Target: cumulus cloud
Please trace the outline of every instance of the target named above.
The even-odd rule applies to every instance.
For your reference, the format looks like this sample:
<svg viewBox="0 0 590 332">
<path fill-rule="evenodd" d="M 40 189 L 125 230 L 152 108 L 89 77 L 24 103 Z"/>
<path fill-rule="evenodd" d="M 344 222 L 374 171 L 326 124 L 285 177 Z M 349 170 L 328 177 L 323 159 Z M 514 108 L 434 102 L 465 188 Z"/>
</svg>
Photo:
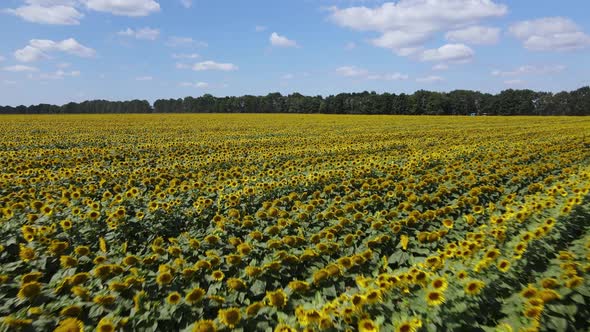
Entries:
<svg viewBox="0 0 590 332">
<path fill-rule="evenodd" d="M 525 48 L 534 51 L 568 51 L 580 49 L 590 46 L 590 36 L 583 32 L 579 26 L 569 18 L 561 17 L 548 17 L 532 20 L 522 21 L 512 25 L 509 30 L 512 35 L 522 41 Z"/>
<path fill-rule="evenodd" d="M 509 85 L 521 85 L 525 83 L 523 80 L 519 79 L 513 79 L 511 80 L 506 80 L 505 79 L 504 84 Z"/>
<path fill-rule="evenodd" d="M 116 34 L 123 36 L 131 37 L 142 40 L 155 40 L 159 37 L 160 33 L 160 29 L 154 29 L 147 27 L 135 30 L 130 28 L 128 28 L 125 30 L 120 31 Z"/>
<path fill-rule="evenodd" d="M 39 79 L 44 80 L 60 80 L 65 78 L 66 77 L 77 77 L 81 75 L 80 71 L 71 71 L 67 72 L 62 70 L 57 70 L 56 72 L 50 73 L 43 73 L 39 75 Z"/>
<path fill-rule="evenodd" d="M 58 2 L 44 1 L 27 1 L 28 4 L 14 9 L 6 9 L 5 12 L 19 17 L 26 21 L 34 23 L 58 25 L 76 25 L 80 24 L 80 19 L 82 19 L 84 15 L 75 8 L 72 3 L 66 2 L 62 3 Z"/>
<path fill-rule="evenodd" d="M 235 71 L 239 69 L 238 66 L 231 63 L 220 63 L 213 61 L 208 60 L 208 61 L 199 62 L 191 65 L 181 63 L 177 63 L 176 66 L 179 69 L 191 69 L 195 71 L 206 71 L 210 70 L 223 71 Z"/>
<path fill-rule="evenodd" d="M 448 69 L 449 68 L 448 64 L 440 63 L 441 64 L 434 65 L 432 68 L 432 70 L 437 71 L 443 71 Z"/>
<path fill-rule="evenodd" d="M 371 40 L 372 44 L 378 47 L 390 49 L 400 56 L 407 56 L 419 54 L 424 49 L 423 44 L 437 33 L 456 29 L 463 26 L 476 23 L 484 19 L 503 16 L 507 13 L 507 7 L 492 0 L 455 0 L 449 1 L 427 0 L 401 0 L 397 2 L 388 2 L 374 8 L 370 8 L 363 6 L 345 8 L 341 9 L 336 7 L 331 8 L 330 20 L 339 26 L 359 31 L 371 31 L 378 32 L 380 36 Z"/>
<path fill-rule="evenodd" d="M 11 66 L 3 67 L 2 70 L 10 72 L 34 72 L 38 71 L 38 68 L 30 66 L 22 65 L 15 65 Z"/>
<path fill-rule="evenodd" d="M 183 53 L 177 54 L 175 53 L 171 55 L 173 59 L 195 59 L 200 58 L 200 55 L 196 53 L 185 54 Z"/>
<path fill-rule="evenodd" d="M 452 42 L 459 42 L 475 44 L 487 45 L 496 44 L 499 40 L 500 33 L 500 29 L 498 28 L 479 26 L 472 26 L 462 29 L 460 29 L 447 32 L 445 36 L 446 39 Z"/>
<path fill-rule="evenodd" d="M 289 39 L 285 36 L 282 36 L 275 32 L 274 32 L 270 35 L 269 39 L 272 46 L 283 47 L 296 47 L 298 46 L 296 42 L 296 41 Z"/>
<path fill-rule="evenodd" d="M 380 74 L 376 73 L 372 73 L 365 69 L 352 66 L 343 66 L 336 69 L 336 73 L 341 76 L 346 77 L 359 79 L 374 80 L 382 80 L 387 81 L 400 80 L 404 80 L 408 79 L 408 75 L 402 74 L 397 72 L 393 73 L 384 73 Z"/>
<path fill-rule="evenodd" d="M 435 75 L 431 75 L 431 76 L 416 78 L 416 82 L 421 83 L 436 83 L 444 81 L 444 78 Z"/>
<path fill-rule="evenodd" d="M 258 25 L 256 26 L 255 27 L 255 31 L 258 32 L 262 32 L 268 29 L 267 28 L 266 26 Z"/>
<path fill-rule="evenodd" d="M 186 8 L 188 8 L 192 7 L 192 0 L 180 0 L 181 4 Z"/>
<path fill-rule="evenodd" d="M 173 36 L 168 38 L 166 45 L 172 47 L 187 47 L 191 46 L 198 47 L 208 47 L 208 43 L 201 41 L 197 41 L 190 37 Z"/>
<path fill-rule="evenodd" d="M 528 75 L 532 75 L 553 74 L 561 72 L 567 68 L 563 65 L 548 65 L 542 66 L 524 65 L 526 66 L 521 66 L 512 70 L 505 71 L 497 70 L 492 71 L 491 74 L 494 76 L 499 76 L 504 77 L 511 76 Z"/>
<path fill-rule="evenodd" d="M 33 39 L 29 41 L 29 45 L 25 46 L 25 47 L 14 52 L 14 55 L 17 60 L 23 62 L 32 62 L 49 57 L 47 53 L 56 52 L 61 52 L 82 57 L 92 57 L 96 55 L 96 51 L 79 43 L 74 38 L 70 38 L 61 41 L 57 41 L 37 39 Z"/>
<path fill-rule="evenodd" d="M 89 9 L 101 12 L 107 12 L 115 15 L 136 17 L 141 16 L 146 16 L 156 12 L 160 11 L 160 6 L 158 2 L 153 0 L 81 0 Z"/>
<path fill-rule="evenodd" d="M 420 57 L 422 61 L 436 61 L 445 62 L 462 63 L 470 61 L 473 57 L 475 53 L 471 48 L 463 44 L 447 44 L 435 49 L 431 49 L 423 51 Z"/>
<path fill-rule="evenodd" d="M 188 87 L 195 88 L 204 89 L 209 87 L 209 84 L 205 82 L 194 82 L 196 83 L 188 82 L 181 82 L 179 85 L 179 86 L 184 87 Z"/>
<path fill-rule="evenodd" d="M 136 77 L 135 80 L 138 81 L 149 81 L 153 80 L 153 77 L 151 76 L 139 76 L 141 77 Z"/>
</svg>

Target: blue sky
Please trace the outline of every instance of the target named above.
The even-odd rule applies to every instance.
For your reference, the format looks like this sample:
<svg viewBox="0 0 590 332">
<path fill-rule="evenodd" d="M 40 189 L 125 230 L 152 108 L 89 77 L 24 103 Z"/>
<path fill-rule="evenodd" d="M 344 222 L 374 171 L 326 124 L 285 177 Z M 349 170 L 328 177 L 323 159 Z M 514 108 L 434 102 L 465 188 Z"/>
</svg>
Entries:
<svg viewBox="0 0 590 332">
<path fill-rule="evenodd" d="M 586 0 L 555 1 L 450 0 L 402 0 L 389 2 L 374 0 L 70 0 L 1 0 L 0 9 L 0 105 L 51 103 L 59 104 L 90 99 L 106 99 L 113 100 L 175 98 L 211 93 L 215 96 L 298 92 L 308 95 L 324 95 L 365 90 L 378 92 L 409 93 L 419 89 L 443 91 L 470 89 L 495 93 L 508 88 L 527 88 L 546 91 L 572 90 L 590 83 L 590 3 Z"/>
</svg>

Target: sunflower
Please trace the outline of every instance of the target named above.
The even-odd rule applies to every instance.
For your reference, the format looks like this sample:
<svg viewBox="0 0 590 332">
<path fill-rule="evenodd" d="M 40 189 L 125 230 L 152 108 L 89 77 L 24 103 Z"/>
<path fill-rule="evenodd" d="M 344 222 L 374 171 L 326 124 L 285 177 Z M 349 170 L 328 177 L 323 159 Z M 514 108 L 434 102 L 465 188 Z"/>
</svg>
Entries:
<svg viewBox="0 0 590 332">
<path fill-rule="evenodd" d="M 123 264 L 127 266 L 131 266 L 135 265 L 139 263 L 139 259 L 137 256 L 133 255 L 129 255 L 125 257 L 122 262 L 123 262 Z"/>
<path fill-rule="evenodd" d="M 74 249 L 74 251 L 75 253 L 80 256 L 87 256 L 90 252 L 90 248 L 87 246 L 79 246 Z"/>
<path fill-rule="evenodd" d="M 548 289 L 556 288 L 559 284 L 558 280 L 554 278 L 544 278 L 543 280 L 542 278 L 541 284 L 543 288 Z"/>
<path fill-rule="evenodd" d="M 542 314 L 543 308 L 538 306 L 528 306 L 523 312 L 524 316 L 528 318 L 533 319 L 536 321 L 539 321 Z"/>
<path fill-rule="evenodd" d="M 322 269 L 317 271 L 313 274 L 313 280 L 314 284 L 318 284 L 325 280 L 329 277 L 329 273 L 326 270 Z"/>
<path fill-rule="evenodd" d="M 224 279 L 225 275 L 221 270 L 215 270 L 217 271 L 213 271 L 211 275 L 211 278 L 216 281 L 222 281 Z"/>
<path fill-rule="evenodd" d="M 35 281 L 23 284 L 19 290 L 18 295 L 17 293 L 18 298 L 24 299 L 29 298 L 29 299 L 35 297 L 40 294 L 41 290 L 41 283 Z"/>
<path fill-rule="evenodd" d="M 306 292 L 309 288 L 310 287 L 309 283 L 308 283 L 304 281 L 294 280 L 290 282 L 289 281 L 288 287 L 295 292 L 300 292 L 298 293 Z"/>
<path fill-rule="evenodd" d="M 36 255 L 35 251 L 31 248 L 24 246 L 26 245 L 20 244 L 19 256 L 22 261 L 27 262 L 31 261 L 31 260 L 35 259 Z"/>
<path fill-rule="evenodd" d="M 70 291 L 76 296 L 83 298 L 85 298 L 89 295 L 89 291 L 86 288 L 78 286 L 73 286 Z"/>
<path fill-rule="evenodd" d="M 21 283 L 24 284 L 31 282 L 37 281 L 39 279 L 43 276 L 43 273 L 41 272 L 31 272 L 26 274 L 21 277 Z"/>
<path fill-rule="evenodd" d="M 112 295 L 98 295 L 93 298 L 93 302 L 102 305 L 107 306 L 112 304 L 115 303 L 116 299 L 116 297 Z"/>
<path fill-rule="evenodd" d="M 55 328 L 54 332 L 83 332 L 84 330 L 84 326 L 83 322 L 75 318 L 67 318 L 59 322 L 58 326 Z"/>
<path fill-rule="evenodd" d="M 185 301 L 191 305 L 200 302 L 206 293 L 204 289 L 197 287 L 188 292 L 185 297 Z"/>
<path fill-rule="evenodd" d="M 366 297 L 362 295 L 358 294 L 354 294 L 351 299 L 351 302 L 355 308 L 360 309 L 366 301 Z"/>
<path fill-rule="evenodd" d="M 264 307 L 264 303 L 259 301 L 258 301 L 249 305 L 246 309 L 246 314 L 249 318 L 250 317 L 256 316 L 259 311 Z"/>
<path fill-rule="evenodd" d="M 64 231 L 67 231 L 71 229 L 73 225 L 71 220 L 67 219 L 66 220 L 62 220 L 60 223 L 60 225 Z"/>
<path fill-rule="evenodd" d="M 196 322 L 195 323 L 192 329 L 192 332 L 216 332 L 217 330 L 216 326 L 212 320 L 200 320 Z"/>
<path fill-rule="evenodd" d="M 573 276 L 573 277 L 566 281 L 565 286 L 568 288 L 573 289 L 578 287 L 583 284 L 584 280 L 582 277 L 577 276 Z"/>
<path fill-rule="evenodd" d="M 537 296 L 545 303 L 547 303 L 561 298 L 560 294 L 553 290 L 549 289 L 545 289 L 538 292 Z"/>
<path fill-rule="evenodd" d="M 442 291 L 446 290 L 448 287 L 448 283 L 445 277 L 438 277 L 431 281 L 431 283 L 430 283 L 433 289 L 437 290 Z"/>
<path fill-rule="evenodd" d="M 438 306 L 442 304 L 445 300 L 443 293 L 437 290 L 432 290 L 427 293 L 426 298 L 427 304 L 430 306 Z"/>
<path fill-rule="evenodd" d="M 75 305 L 71 305 L 71 306 L 64 307 L 60 312 L 60 315 L 63 316 L 75 317 L 79 316 L 82 310 L 80 306 Z"/>
<path fill-rule="evenodd" d="M 275 327 L 274 332 L 296 332 L 297 330 L 283 323 L 282 323 L 280 324 L 279 324 Z"/>
<path fill-rule="evenodd" d="M 116 328 L 116 326 L 110 318 L 104 317 L 99 321 L 99 322 L 96 329 L 97 332 L 114 332 Z"/>
<path fill-rule="evenodd" d="M 233 290 L 240 290 L 246 288 L 246 284 L 241 279 L 237 278 L 229 278 L 226 283 L 229 288 Z"/>
<path fill-rule="evenodd" d="M 403 250 L 407 250 L 407 248 L 409 241 L 409 237 L 406 235 L 401 235 L 400 240 L 400 244 Z"/>
<path fill-rule="evenodd" d="M 79 261 L 75 258 L 68 255 L 64 255 L 60 256 L 60 263 L 61 267 L 65 269 L 77 266 L 78 262 Z"/>
<path fill-rule="evenodd" d="M 170 284 L 172 282 L 173 276 L 170 272 L 166 271 L 164 272 L 159 273 L 156 279 L 157 284 L 162 285 Z"/>
<path fill-rule="evenodd" d="M 266 297 L 271 306 L 278 307 L 283 307 L 286 305 L 287 301 L 287 296 L 285 292 L 281 289 L 272 292 L 268 292 L 266 293 Z"/>
<path fill-rule="evenodd" d="M 180 293 L 175 291 L 175 292 L 170 293 L 167 297 L 167 299 L 166 299 L 169 304 L 176 305 L 182 300 L 182 295 L 181 297 Z"/>
<path fill-rule="evenodd" d="M 241 320 L 241 316 L 240 309 L 235 307 L 230 307 L 232 308 L 223 309 L 219 310 L 218 315 L 218 319 L 226 326 L 230 328 L 234 328 L 240 321 Z"/>
<path fill-rule="evenodd" d="M 404 321 L 395 325 L 397 326 L 395 331 L 398 332 L 415 332 L 417 331 L 417 327 L 411 322 L 413 321 Z"/>
<path fill-rule="evenodd" d="M 361 332 L 378 332 L 379 328 L 373 320 L 367 318 L 359 321 L 358 326 L 358 331 Z"/>
<path fill-rule="evenodd" d="M 475 295 L 479 294 L 485 285 L 486 284 L 482 281 L 478 280 L 474 280 L 467 282 L 464 287 L 464 290 L 466 294 L 471 295 Z"/>
<path fill-rule="evenodd" d="M 370 304 L 374 304 L 379 302 L 383 299 L 381 291 L 377 289 L 375 289 L 368 291 L 365 296 L 366 302 Z"/>
<path fill-rule="evenodd" d="M 498 270 L 499 270 L 504 273 L 508 271 L 510 269 L 510 265 L 511 265 L 509 261 L 504 259 L 498 262 L 497 265 Z"/>
<path fill-rule="evenodd" d="M 520 294 L 523 298 L 530 298 L 535 297 L 538 291 L 533 285 L 529 284 L 526 288 L 521 291 Z"/>
</svg>

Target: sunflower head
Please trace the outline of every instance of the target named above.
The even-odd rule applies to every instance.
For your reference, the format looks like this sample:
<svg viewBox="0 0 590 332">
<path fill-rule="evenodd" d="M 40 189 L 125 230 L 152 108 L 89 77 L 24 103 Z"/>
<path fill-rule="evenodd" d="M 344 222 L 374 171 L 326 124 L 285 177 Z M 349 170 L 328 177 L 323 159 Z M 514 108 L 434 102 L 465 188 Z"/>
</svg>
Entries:
<svg viewBox="0 0 590 332">
<path fill-rule="evenodd" d="M 116 328 L 116 326 L 111 319 L 107 317 L 103 317 L 99 322 L 96 329 L 97 332 L 114 332 Z"/>
<path fill-rule="evenodd" d="M 372 320 L 368 318 L 367 318 L 360 320 L 358 323 L 358 331 L 361 332 L 378 332 L 379 328 L 376 323 Z"/>
<path fill-rule="evenodd" d="M 234 328 L 240 321 L 241 320 L 241 316 L 240 309 L 235 307 L 230 307 L 232 308 L 223 309 L 219 310 L 218 315 L 219 320 L 226 326 L 230 328 Z"/>
<path fill-rule="evenodd" d="M 281 308 L 285 306 L 287 302 L 287 297 L 286 293 L 281 289 L 279 289 L 271 292 L 267 292 L 266 296 L 268 303 L 272 306 Z"/>
<path fill-rule="evenodd" d="M 60 321 L 54 332 L 83 332 L 84 330 L 84 324 L 79 320 L 75 318 L 67 318 L 61 321 Z"/>
<path fill-rule="evenodd" d="M 438 306 L 442 304 L 445 301 L 444 296 L 442 292 L 437 290 L 430 290 L 426 295 L 426 301 L 429 306 Z"/>
<path fill-rule="evenodd" d="M 186 302 L 190 304 L 194 304 L 200 302 L 206 293 L 204 289 L 198 287 L 193 289 L 187 293 L 185 298 Z"/>
<path fill-rule="evenodd" d="M 464 287 L 464 290 L 466 294 L 471 295 L 475 295 L 479 294 L 485 285 L 486 284 L 482 281 L 478 280 L 474 280 L 467 282 Z"/>
<path fill-rule="evenodd" d="M 171 293 L 167 296 L 167 302 L 171 304 L 176 305 L 182 300 L 182 296 L 177 292 L 176 291 Z"/>
</svg>

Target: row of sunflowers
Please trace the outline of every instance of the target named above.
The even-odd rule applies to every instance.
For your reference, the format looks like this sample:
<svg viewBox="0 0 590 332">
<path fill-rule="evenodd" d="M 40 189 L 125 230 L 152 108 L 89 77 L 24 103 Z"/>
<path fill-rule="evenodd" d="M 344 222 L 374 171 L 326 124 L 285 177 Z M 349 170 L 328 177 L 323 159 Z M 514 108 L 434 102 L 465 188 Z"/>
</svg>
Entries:
<svg viewBox="0 0 590 332">
<path fill-rule="evenodd" d="M 116 115 L 2 116 L 0 132 L 0 330 L 47 331 L 232 331 L 571 331 L 587 329 L 590 297 L 590 151 L 586 136 L 590 123 L 586 118 L 491 118 L 294 115 L 200 115 Z"/>
</svg>

